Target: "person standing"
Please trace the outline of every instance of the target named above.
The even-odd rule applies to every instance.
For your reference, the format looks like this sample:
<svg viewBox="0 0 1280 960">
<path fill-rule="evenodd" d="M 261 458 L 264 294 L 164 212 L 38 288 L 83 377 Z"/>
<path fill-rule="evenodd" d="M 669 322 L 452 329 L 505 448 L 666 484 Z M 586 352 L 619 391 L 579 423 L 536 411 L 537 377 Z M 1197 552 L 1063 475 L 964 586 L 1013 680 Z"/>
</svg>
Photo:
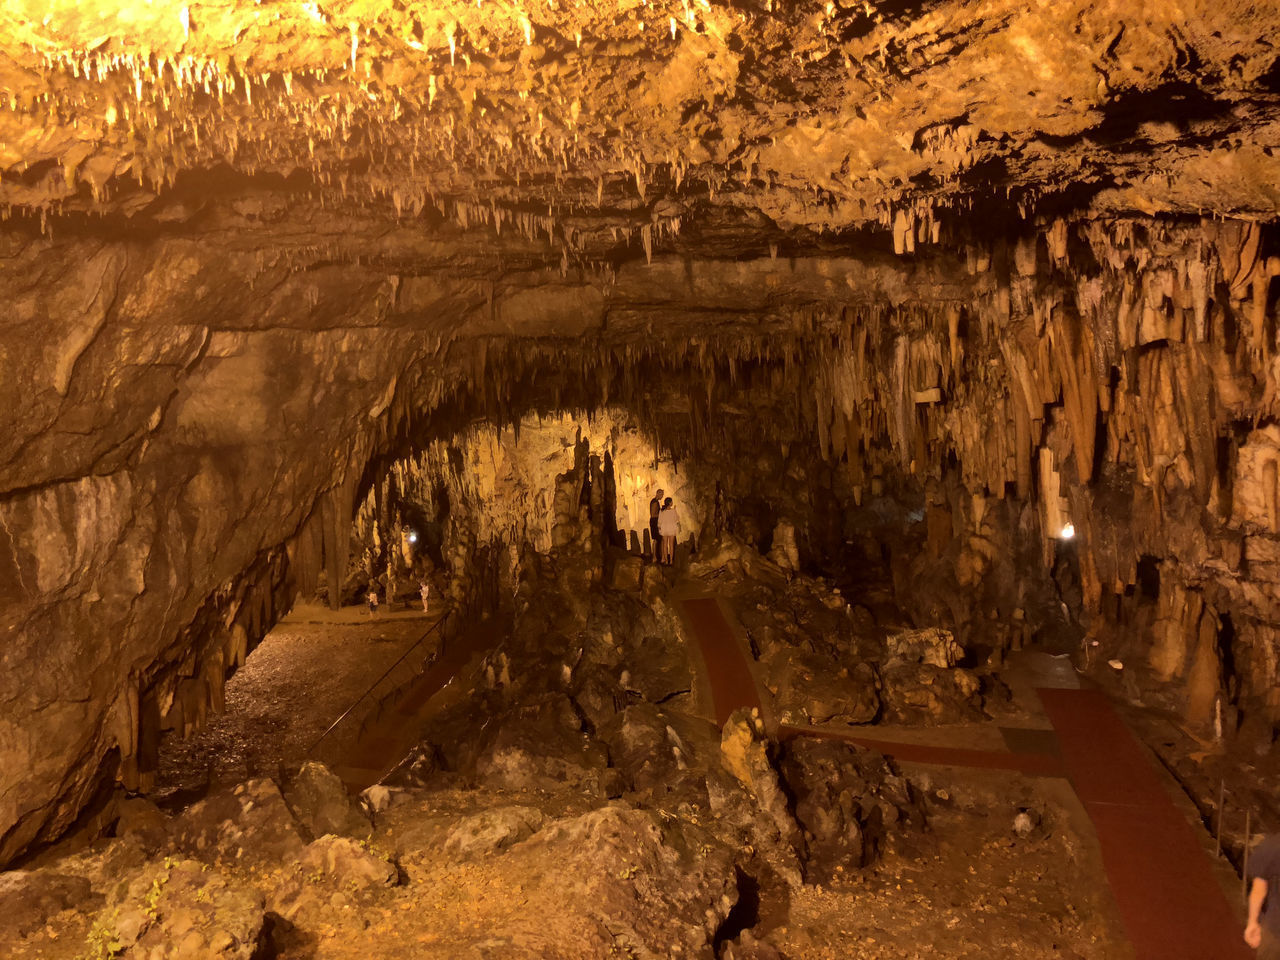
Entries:
<svg viewBox="0 0 1280 960">
<path fill-rule="evenodd" d="M 378 594 L 375 589 L 371 588 L 366 597 L 370 616 L 377 614 L 379 602 Z"/>
<path fill-rule="evenodd" d="M 663 561 L 669 566 L 674 565 L 674 555 L 675 543 L 678 532 L 678 516 L 671 497 L 666 497 L 658 519 L 659 532 L 661 536 Z"/>
<path fill-rule="evenodd" d="M 424 580 L 420 582 L 420 591 L 419 591 L 422 603 L 422 607 L 424 614 L 429 612 L 428 608 L 430 587 L 427 581 Z"/>
<path fill-rule="evenodd" d="M 659 488 L 649 503 L 649 525 L 651 540 L 652 559 L 656 562 L 661 561 L 662 557 L 659 524 L 659 518 L 663 503 L 663 489 Z"/>
<path fill-rule="evenodd" d="M 1249 860 L 1249 874 L 1252 880 L 1248 901 L 1248 917 L 1244 935 L 1245 943 L 1257 950 L 1257 960 L 1280 960 L 1280 834 L 1271 834 L 1261 841 L 1251 854 Z"/>
</svg>

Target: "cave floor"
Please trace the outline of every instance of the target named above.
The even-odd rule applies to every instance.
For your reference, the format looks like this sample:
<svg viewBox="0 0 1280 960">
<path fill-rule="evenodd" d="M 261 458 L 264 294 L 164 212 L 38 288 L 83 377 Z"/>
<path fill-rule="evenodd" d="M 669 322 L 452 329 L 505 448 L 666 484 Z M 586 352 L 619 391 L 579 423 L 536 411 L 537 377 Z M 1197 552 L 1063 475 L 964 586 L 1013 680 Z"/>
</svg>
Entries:
<svg viewBox="0 0 1280 960">
<path fill-rule="evenodd" d="M 775 735 L 840 736 L 887 753 L 925 798 L 928 831 L 889 831 L 875 864 L 824 883 L 759 890 L 747 925 L 790 960 L 966 958 L 1125 960 L 1232 958 L 1239 936 L 1225 899 L 1220 908 L 1221 947 L 1154 952 L 1134 927 L 1131 897 L 1115 894 L 1114 837 L 1096 829 L 1098 807 L 1112 798 L 1081 791 L 1078 777 L 1065 777 L 1072 750 L 1088 749 L 1087 741 L 1068 746 L 1038 690 L 1080 686 L 1069 661 L 1035 653 L 1012 658 L 1003 671 L 1013 698 L 993 721 L 928 727 L 883 724 L 869 728 L 829 725 L 800 730 L 779 726 L 730 609 L 712 600 L 687 624 L 724 630 L 718 646 L 699 649 L 698 709 L 717 722 L 739 705 L 758 706 Z M 588 815 L 600 802 L 573 788 L 519 792 L 468 789 L 446 777 L 437 790 L 407 794 L 382 815 L 368 846 L 395 859 L 406 882 L 395 888 L 318 900 L 271 934 L 276 957 L 314 960 L 378 957 L 478 958 L 635 956 L 625 938 L 601 929 L 579 879 L 564 867 L 566 852 L 553 845 L 521 844 L 500 856 L 458 857 L 446 845 L 461 820 L 531 809 L 550 822 Z M 337 612 L 303 607 L 279 625 L 227 686 L 228 710 L 199 735 L 167 752 L 166 782 L 173 790 L 193 782 L 228 783 L 298 763 L 317 735 L 407 648 L 431 622 L 417 611 L 373 618 L 355 607 Z M 230 866 L 240 881 L 269 892 L 285 878 L 280 864 Z M 464 694 L 435 676 L 418 698 L 434 703 Z M 432 668 L 453 675 L 473 650 L 462 643 Z M 15 956 L 61 957 L 64 944 L 45 939 Z M 1038 824 L 1029 836 L 1011 831 L 1011 819 L 1020 810 L 1030 811 Z M 1181 908 L 1196 926 L 1205 916 L 1204 903 Z M 1165 801 L 1185 828 L 1196 812 L 1175 807 Z M 1130 864 L 1130 883 L 1142 877 L 1141 863 Z M 1176 894 L 1180 875 L 1160 878 Z M 750 687 L 754 702 L 737 702 Z"/>
<path fill-rule="evenodd" d="M 299 604 L 264 639 L 226 685 L 226 712 L 211 716 L 205 729 L 185 740 L 170 735 L 162 743 L 157 795 L 177 794 L 186 799 L 216 784 L 240 782 L 254 776 L 278 776 L 282 769 L 302 763 L 315 740 L 438 618 L 415 609 L 382 610 L 371 618 L 364 606 L 348 606 L 336 611 L 314 604 Z"/>
<path fill-rule="evenodd" d="M 690 596 L 683 600 L 685 616 L 699 647 L 709 706 L 720 724 L 736 709 L 760 710 L 777 737 L 836 738 L 874 749 L 909 767 L 937 767 L 1016 771 L 1031 777 L 1066 778 L 1079 803 L 1066 803 L 1081 837 L 1091 835 L 1111 886 L 1110 911 L 1117 908 L 1135 956 L 1142 960 L 1246 959 L 1251 955 L 1240 940 L 1241 920 L 1225 896 L 1232 880 L 1222 861 L 1211 855 L 1209 841 L 1185 795 L 1164 776 L 1150 749 L 1144 748 L 1103 692 L 1085 688 L 1066 657 L 1030 652 L 1015 657 L 1008 673 L 1018 725 L 962 724 L 935 727 L 875 726 L 873 738 L 854 733 L 847 724 L 799 728 L 774 722 L 767 695 L 753 674 L 748 647 L 714 597 Z"/>
</svg>

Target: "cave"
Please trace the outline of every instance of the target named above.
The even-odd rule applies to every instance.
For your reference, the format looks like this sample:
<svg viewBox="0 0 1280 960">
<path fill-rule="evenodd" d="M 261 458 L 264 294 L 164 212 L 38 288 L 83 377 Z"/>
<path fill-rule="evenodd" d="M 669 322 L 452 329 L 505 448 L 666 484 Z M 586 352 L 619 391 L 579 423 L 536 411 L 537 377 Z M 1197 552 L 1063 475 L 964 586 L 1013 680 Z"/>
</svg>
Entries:
<svg viewBox="0 0 1280 960">
<path fill-rule="evenodd" d="M 945 0 L 510 2 L 317 0 L 10 0 L 0 18 L 0 399 L 8 410 L 0 455 L 0 955 L 22 958 L 656 958 L 791 960 L 837 956 L 1241 960 L 1280 942 L 1280 908 L 1262 900 L 1280 821 L 1280 345 L 1280 7 L 1234 0 L 1195 6 Z"/>
</svg>

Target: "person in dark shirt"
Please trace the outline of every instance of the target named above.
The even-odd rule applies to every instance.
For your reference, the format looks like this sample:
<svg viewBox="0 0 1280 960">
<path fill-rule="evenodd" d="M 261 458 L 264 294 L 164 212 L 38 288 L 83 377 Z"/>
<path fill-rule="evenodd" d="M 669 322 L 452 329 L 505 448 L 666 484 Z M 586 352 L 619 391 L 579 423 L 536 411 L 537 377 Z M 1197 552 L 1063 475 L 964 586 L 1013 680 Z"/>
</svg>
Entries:
<svg viewBox="0 0 1280 960">
<path fill-rule="evenodd" d="M 657 562 L 661 557 L 659 529 L 658 521 L 662 506 L 664 490 L 659 488 L 649 504 L 649 525 L 651 537 L 652 559 Z"/>
<path fill-rule="evenodd" d="M 1257 950 L 1258 960 L 1280 960 L 1280 834 L 1274 834 L 1265 838 L 1253 851 L 1249 860 L 1249 875 L 1252 879 L 1248 902 L 1248 919 L 1244 934 L 1245 943 Z"/>
</svg>

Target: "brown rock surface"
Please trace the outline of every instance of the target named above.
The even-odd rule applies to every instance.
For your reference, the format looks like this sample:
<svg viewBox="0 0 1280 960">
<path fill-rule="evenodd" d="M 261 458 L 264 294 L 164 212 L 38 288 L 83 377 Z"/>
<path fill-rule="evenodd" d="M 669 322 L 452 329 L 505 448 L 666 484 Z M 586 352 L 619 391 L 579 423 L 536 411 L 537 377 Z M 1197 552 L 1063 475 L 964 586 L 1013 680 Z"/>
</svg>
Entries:
<svg viewBox="0 0 1280 960">
<path fill-rule="evenodd" d="M 564 665 L 593 639 L 574 635 L 612 543 L 596 530 L 609 499 L 616 535 L 635 532 L 662 452 L 673 453 L 688 525 L 682 549 L 728 574 L 768 566 L 780 584 L 835 567 L 879 614 L 885 592 L 917 629 L 947 629 L 975 659 L 1037 639 L 1064 652 L 1096 638 L 1099 656 L 1133 663 L 1147 692 L 1197 726 L 1230 711 L 1280 722 L 1276 549 L 1280 520 L 1276 304 L 1280 84 L 1273 45 L 1280 9 L 1239 0 L 1197 6 L 949 0 L 921 3 L 552 5 L 532 10 L 463 3 L 214 3 L 164 0 L 115 12 L 66 0 L 17 0 L 0 13 L 0 408 L 0 864 L 65 831 L 103 785 L 154 786 L 159 738 L 190 734 L 223 705 L 225 680 L 299 594 L 312 595 L 323 567 L 332 603 L 361 557 L 349 522 L 395 465 L 417 456 L 421 489 L 466 472 L 506 480 L 523 470 L 513 425 L 567 411 L 622 410 L 592 454 L 619 454 L 618 470 L 511 499 L 491 522 L 450 520 L 438 559 L 455 603 L 476 602 L 480 557 L 519 603 L 521 549 L 555 543 L 544 576 L 577 587 L 554 615 Z M 883 681 L 907 715 L 954 713 L 972 699 L 966 674 L 911 668 Z M 759 621 L 761 648 L 805 636 L 813 652 L 853 668 L 872 633 Z M 625 697 L 684 696 L 680 656 L 649 671 L 634 648 Z M 633 559 L 621 558 L 608 582 L 649 602 L 664 589 Z"/>
</svg>

